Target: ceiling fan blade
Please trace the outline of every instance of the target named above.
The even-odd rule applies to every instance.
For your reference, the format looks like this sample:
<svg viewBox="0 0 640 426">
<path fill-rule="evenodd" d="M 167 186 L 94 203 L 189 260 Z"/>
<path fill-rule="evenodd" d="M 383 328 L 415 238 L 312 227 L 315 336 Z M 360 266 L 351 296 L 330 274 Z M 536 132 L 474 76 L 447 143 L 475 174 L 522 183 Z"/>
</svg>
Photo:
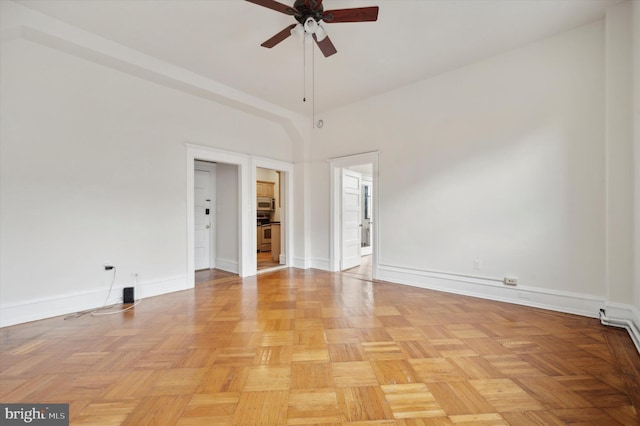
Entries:
<svg viewBox="0 0 640 426">
<path fill-rule="evenodd" d="M 280 12 L 289 15 L 294 15 L 297 13 L 296 9 L 284 4 L 278 2 L 274 0 L 246 0 L 246 1 Z"/>
<path fill-rule="evenodd" d="M 379 6 L 373 6 L 370 7 L 331 10 L 324 12 L 322 20 L 327 23 L 361 22 L 376 21 L 378 16 Z"/>
<path fill-rule="evenodd" d="M 271 38 L 261 44 L 262 47 L 271 48 L 283 41 L 291 35 L 291 30 L 298 24 L 292 24 L 284 29 L 280 32 L 275 35 Z"/>
<path fill-rule="evenodd" d="M 325 57 L 328 57 L 336 53 L 337 53 L 337 51 L 335 47 L 331 41 L 328 36 L 324 37 L 321 41 L 318 41 L 316 34 L 313 34 L 313 38 L 321 51 Z"/>
</svg>

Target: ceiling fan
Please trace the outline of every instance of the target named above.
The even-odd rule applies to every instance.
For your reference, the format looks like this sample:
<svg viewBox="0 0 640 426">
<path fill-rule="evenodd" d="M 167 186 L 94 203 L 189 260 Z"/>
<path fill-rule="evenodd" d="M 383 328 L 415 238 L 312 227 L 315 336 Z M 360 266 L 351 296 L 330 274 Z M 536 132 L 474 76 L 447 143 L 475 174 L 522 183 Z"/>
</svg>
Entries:
<svg viewBox="0 0 640 426">
<path fill-rule="evenodd" d="M 344 9 L 339 9 L 324 11 L 322 0 L 295 0 L 294 6 L 288 6 L 273 0 L 245 0 L 252 3 L 289 15 L 294 17 L 297 23 L 287 27 L 260 45 L 270 49 L 294 33 L 311 34 L 325 58 L 338 52 L 321 24 L 323 23 L 336 23 L 377 21 L 379 6 Z"/>
</svg>

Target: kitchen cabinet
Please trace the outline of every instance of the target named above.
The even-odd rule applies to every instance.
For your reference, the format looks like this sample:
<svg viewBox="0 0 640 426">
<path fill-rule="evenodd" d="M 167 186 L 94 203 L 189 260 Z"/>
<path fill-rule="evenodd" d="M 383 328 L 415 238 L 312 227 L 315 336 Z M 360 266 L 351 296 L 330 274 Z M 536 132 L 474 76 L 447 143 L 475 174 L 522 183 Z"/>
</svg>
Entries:
<svg viewBox="0 0 640 426">
<path fill-rule="evenodd" d="M 257 225 L 257 237 L 256 241 L 257 243 L 257 247 L 256 251 L 259 252 L 260 252 L 261 242 L 261 225 Z"/>
<path fill-rule="evenodd" d="M 263 197 L 274 198 L 274 192 L 275 194 L 274 188 L 275 184 L 274 182 L 260 181 L 256 181 L 256 197 Z"/>
<path fill-rule="evenodd" d="M 271 225 L 271 246 L 272 260 L 280 264 L 279 255 L 280 257 L 281 227 L 280 223 L 272 222 Z"/>
</svg>

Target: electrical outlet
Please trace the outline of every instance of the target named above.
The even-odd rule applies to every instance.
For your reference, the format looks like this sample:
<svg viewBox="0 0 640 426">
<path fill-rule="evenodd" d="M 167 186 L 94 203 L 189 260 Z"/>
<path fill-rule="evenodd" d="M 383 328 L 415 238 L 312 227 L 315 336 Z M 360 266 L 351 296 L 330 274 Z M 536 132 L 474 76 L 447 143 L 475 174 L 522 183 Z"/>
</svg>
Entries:
<svg viewBox="0 0 640 426">
<path fill-rule="evenodd" d="M 518 281 L 517 278 L 513 277 L 504 277 L 503 282 L 506 285 L 516 286 Z"/>
<path fill-rule="evenodd" d="M 473 268 L 476 270 L 481 270 L 483 265 L 482 260 L 478 259 L 475 259 L 473 263 Z"/>
</svg>

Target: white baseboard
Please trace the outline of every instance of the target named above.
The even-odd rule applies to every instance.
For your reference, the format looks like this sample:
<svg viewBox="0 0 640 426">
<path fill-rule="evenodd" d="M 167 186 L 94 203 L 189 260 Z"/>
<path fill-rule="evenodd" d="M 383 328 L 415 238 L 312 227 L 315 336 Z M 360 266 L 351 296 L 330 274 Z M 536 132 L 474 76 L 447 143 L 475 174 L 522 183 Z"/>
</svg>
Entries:
<svg viewBox="0 0 640 426">
<path fill-rule="evenodd" d="M 329 259 L 321 258 L 302 258 L 296 257 L 294 259 L 294 263 L 293 267 L 303 269 L 310 269 L 310 268 L 328 271 L 330 270 L 330 263 Z"/>
<path fill-rule="evenodd" d="M 310 267 L 310 262 L 307 258 L 295 257 L 293 259 L 293 266 L 294 268 L 305 269 L 309 269 Z"/>
<path fill-rule="evenodd" d="M 216 258 L 215 264 L 215 268 L 218 269 L 228 272 L 239 274 L 239 266 L 237 261 L 233 260 L 220 258 Z"/>
<path fill-rule="evenodd" d="M 640 326 L 640 310 L 632 305 L 616 303 L 612 302 L 607 302 L 604 308 L 606 311 L 608 317 L 627 320 L 633 322 L 636 326 Z"/>
<path fill-rule="evenodd" d="M 424 271 L 380 265 L 376 279 L 423 288 L 493 300 L 562 312 L 597 318 L 600 310 L 605 304 L 603 299 L 590 295 L 524 286 L 507 286 L 491 280 Z"/>
<path fill-rule="evenodd" d="M 136 295 L 136 299 L 161 295 L 178 291 L 186 290 L 190 288 L 186 276 L 179 276 L 146 282 L 143 282 L 137 286 L 140 287 L 139 295 Z"/>
<path fill-rule="evenodd" d="M 0 307 L 0 327 L 4 327 L 47 318 L 98 308 L 103 306 L 108 293 L 108 288 L 70 293 L 57 296 L 33 299 L 27 301 L 2 305 Z M 134 287 L 134 299 L 140 299 L 183 290 L 189 288 L 185 275 L 140 283 Z M 122 298 L 122 289 L 131 285 L 118 285 L 113 287 L 107 305 L 120 302 Z"/>
<path fill-rule="evenodd" d="M 325 271 L 329 271 L 330 269 L 330 263 L 329 259 L 319 258 L 311 258 L 309 264 L 309 268 L 317 269 Z"/>
</svg>

